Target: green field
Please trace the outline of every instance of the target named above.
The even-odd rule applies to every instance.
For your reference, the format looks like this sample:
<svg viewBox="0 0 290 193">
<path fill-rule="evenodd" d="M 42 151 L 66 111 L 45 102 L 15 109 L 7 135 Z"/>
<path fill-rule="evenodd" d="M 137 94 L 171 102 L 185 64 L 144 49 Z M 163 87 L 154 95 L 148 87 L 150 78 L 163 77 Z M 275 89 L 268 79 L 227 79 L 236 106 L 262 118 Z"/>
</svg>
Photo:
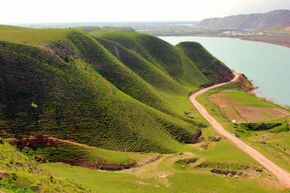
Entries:
<svg viewBox="0 0 290 193">
<path fill-rule="evenodd" d="M 287 112 L 287 110 L 273 103 L 246 93 L 238 90 L 240 89 L 234 84 L 230 84 L 220 88 L 212 90 L 205 94 L 201 96 L 197 99 L 209 110 L 211 114 L 229 130 L 234 133 L 239 137 L 258 150 L 264 155 L 278 165 L 290 172 L 289 163 L 290 159 L 289 152 L 290 147 L 289 144 L 289 139 L 290 135 L 289 128 L 289 116 L 284 116 L 284 118 L 279 118 L 278 120 L 274 120 L 270 119 L 265 121 L 252 123 L 250 122 L 248 123 L 232 124 L 231 121 L 224 117 L 221 110 L 216 105 L 212 103 L 208 100 L 210 96 L 221 93 L 224 98 L 228 101 L 234 99 L 236 103 L 231 105 L 259 108 L 277 108 L 284 112 Z"/>
<path fill-rule="evenodd" d="M 164 155 L 158 160 L 147 165 L 122 172 L 109 172 L 95 171 L 79 167 L 73 167 L 68 165 L 51 163 L 42 165 L 43 168 L 50 171 L 53 175 L 64 176 L 71 181 L 79 183 L 88 188 L 96 192 L 142 192 L 146 193 L 155 192 L 214 192 L 220 193 L 225 192 L 234 192 L 238 191 L 243 192 L 288 192 L 271 187 L 274 186 L 273 177 L 266 177 L 270 174 L 264 170 L 262 173 L 254 171 L 261 166 L 254 161 L 227 141 L 222 141 L 216 144 L 211 144 L 208 150 L 194 150 L 194 154 L 189 153 L 183 154 L 170 154 Z M 213 175 L 208 171 L 212 168 L 216 168 L 229 169 L 243 171 L 247 177 L 231 177 L 220 175 Z M 198 158 L 198 162 L 188 165 L 184 164 L 178 160 L 184 160 L 191 158 Z M 227 154 L 223 151 L 227 148 Z M 250 168 L 244 169 L 245 166 Z"/>
</svg>

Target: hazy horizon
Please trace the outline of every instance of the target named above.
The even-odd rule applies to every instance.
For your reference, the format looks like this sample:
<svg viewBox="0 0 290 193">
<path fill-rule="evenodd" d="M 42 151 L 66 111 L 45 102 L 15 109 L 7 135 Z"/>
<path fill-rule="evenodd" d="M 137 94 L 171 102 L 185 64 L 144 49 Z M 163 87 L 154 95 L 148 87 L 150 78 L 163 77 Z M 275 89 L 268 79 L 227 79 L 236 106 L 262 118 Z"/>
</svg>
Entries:
<svg viewBox="0 0 290 193">
<path fill-rule="evenodd" d="M 17 24 L 52 23 L 109 23 L 113 22 L 118 23 L 147 22 L 167 22 L 183 21 L 187 22 L 192 21 L 198 21 L 203 19 L 213 17 L 223 17 L 229 15 L 266 12 L 278 9 L 290 9 L 290 0 L 255 0 L 254 2 L 250 0 L 238 0 L 234 1 L 228 0 L 221 0 L 217 1 L 213 0 L 205 0 L 201 2 L 196 0 L 186 1 L 187 0 L 159 1 L 150 0 L 144 1 L 134 1 L 130 0 L 116 1 L 112 0 L 100 1 L 87 0 L 77 1 L 79 0 L 73 1 L 64 0 L 62 1 L 52 0 L 48 2 L 42 2 L 35 0 L 19 1 L 15 0 L 12 0 L 1 3 L 2 9 L 0 13 L 0 24 Z"/>
</svg>

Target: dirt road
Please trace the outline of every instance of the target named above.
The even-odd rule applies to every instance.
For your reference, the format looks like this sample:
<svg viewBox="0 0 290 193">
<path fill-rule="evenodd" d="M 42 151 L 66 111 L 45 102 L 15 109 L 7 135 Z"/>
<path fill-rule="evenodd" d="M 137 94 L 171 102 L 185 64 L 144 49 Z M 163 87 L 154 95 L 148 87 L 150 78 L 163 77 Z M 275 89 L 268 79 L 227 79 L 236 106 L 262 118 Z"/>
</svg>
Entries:
<svg viewBox="0 0 290 193">
<path fill-rule="evenodd" d="M 190 99 L 192 103 L 203 116 L 212 126 L 215 130 L 223 136 L 227 138 L 239 148 L 258 162 L 275 175 L 279 180 L 284 187 L 289 188 L 290 188 L 290 174 L 286 171 L 282 169 L 250 146 L 245 143 L 233 134 L 226 130 L 215 118 L 210 115 L 207 111 L 196 99 L 199 95 L 203 94 L 210 90 L 224 85 L 230 83 L 228 82 L 225 83 L 217 84 L 213 86 L 202 89 L 194 93 L 190 96 Z M 235 74 L 234 78 L 231 82 L 235 81 L 239 78 L 240 74 Z"/>
</svg>

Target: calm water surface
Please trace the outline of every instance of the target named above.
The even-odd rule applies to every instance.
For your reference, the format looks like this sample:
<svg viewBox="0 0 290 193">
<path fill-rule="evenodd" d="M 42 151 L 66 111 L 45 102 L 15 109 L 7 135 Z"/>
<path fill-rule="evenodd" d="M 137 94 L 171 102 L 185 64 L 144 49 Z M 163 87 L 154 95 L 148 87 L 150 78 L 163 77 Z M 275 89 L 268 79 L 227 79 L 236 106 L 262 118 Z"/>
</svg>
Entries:
<svg viewBox="0 0 290 193">
<path fill-rule="evenodd" d="M 253 80 L 254 84 L 259 87 L 256 91 L 258 95 L 274 101 L 277 103 L 284 105 L 290 105 L 290 49 L 285 47 L 259 42 L 241 40 L 237 39 L 227 38 L 201 37 L 159 37 L 162 39 L 174 45 L 175 45 L 183 41 L 195 41 L 200 43 L 215 56 L 222 61 L 228 66 L 238 72 L 242 72 L 251 80 Z"/>
</svg>

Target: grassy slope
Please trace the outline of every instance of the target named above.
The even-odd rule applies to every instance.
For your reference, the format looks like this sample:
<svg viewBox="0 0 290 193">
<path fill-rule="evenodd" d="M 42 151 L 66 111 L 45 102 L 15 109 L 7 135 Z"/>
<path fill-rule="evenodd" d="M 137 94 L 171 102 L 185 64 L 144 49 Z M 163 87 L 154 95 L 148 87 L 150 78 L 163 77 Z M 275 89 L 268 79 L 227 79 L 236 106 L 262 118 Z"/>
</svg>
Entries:
<svg viewBox="0 0 290 193">
<path fill-rule="evenodd" d="M 136 52 L 125 47 L 119 44 L 112 41 L 99 38 L 97 38 L 98 41 L 125 65 L 141 77 L 145 81 L 154 87 L 155 91 L 162 100 L 166 101 L 167 107 L 167 112 L 172 115 L 191 122 L 192 123 L 197 124 L 205 122 L 200 118 L 199 114 L 195 111 L 187 97 L 189 93 L 197 89 L 196 87 L 189 87 L 182 84 L 174 80 L 174 78 L 164 71 L 159 68 L 155 65 Z"/>
<path fill-rule="evenodd" d="M 131 32 L 115 33 L 114 32 L 101 35 L 101 38 L 110 40 L 120 44 L 123 46 L 136 52 L 143 56 L 146 59 L 161 69 L 166 72 L 176 80 L 188 86 L 192 87 L 196 86 L 197 87 L 203 83 L 207 82 L 208 80 L 192 62 L 176 48 L 168 43 L 158 38 L 144 34 Z"/>
<path fill-rule="evenodd" d="M 179 49 L 195 63 L 204 75 L 208 78 L 210 83 L 222 82 L 231 80 L 233 77 L 232 71 L 221 62 L 209 53 L 203 46 L 198 43 L 192 42 L 183 42 L 175 46 Z"/>
<path fill-rule="evenodd" d="M 0 25 L 0 30 L 15 30 L 20 29 L 21 30 L 25 28 L 17 26 L 5 25 Z"/>
<path fill-rule="evenodd" d="M 118 86 L 125 85 L 123 90 L 132 89 L 131 95 L 138 93 L 134 89 L 147 83 L 128 70 L 128 68 L 111 55 L 98 44 L 90 43 L 98 49 L 101 56 L 83 56 L 78 57 L 79 53 L 64 53 L 73 55 L 65 59 L 68 63 L 51 53 L 37 48 L 2 42 L 1 46 L 2 62 L 1 66 L 4 79 L 1 89 L 2 95 L 2 116 L 1 127 L 10 128 L 14 127 L 18 128 L 10 131 L 15 134 L 20 134 L 26 132 L 46 133 L 65 138 L 70 138 L 84 143 L 112 149 L 139 151 L 174 151 L 183 147 L 172 138 L 180 139 L 195 134 L 195 127 L 186 122 L 162 113 L 139 102 L 126 95 L 117 89 L 99 74 L 108 75 L 100 69 L 95 67 L 94 61 L 87 61 L 92 57 L 98 61 L 108 62 L 108 66 L 115 65 L 120 72 L 131 73 L 135 84 L 141 82 L 136 87 L 126 84 L 126 78 L 114 83 Z M 68 38 L 73 40 L 72 36 L 81 34 L 73 31 Z M 31 108 L 32 102 L 37 103 L 38 109 Z M 50 49 L 56 50 L 52 48 L 55 44 L 50 45 Z M 84 35 L 83 39 L 90 39 Z M 13 104 L 9 103 L 13 97 Z M 121 78 L 117 73 L 116 78 Z M 73 49 L 77 48 L 73 44 Z M 64 55 L 58 53 L 60 57 Z M 80 128 L 82 132 L 77 132 Z M 36 43 L 32 40 L 31 44 Z M 148 87 L 152 88 L 148 83 Z"/>
<path fill-rule="evenodd" d="M 126 172 L 105 172 L 95 171 L 78 167 L 73 167 L 68 165 L 51 163 L 42 165 L 42 167 L 50 171 L 53 175 L 64 176 L 72 181 L 79 183 L 93 191 L 97 191 L 114 193 L 121 192 L 127 193 L 140 192 L 148 193 L 153 192 L 175 192 L 179 193 L 188 192 L 200 192 L 205 193 L 212 192 L 221 193 L 226 192 L 233 193 L 238 191 L 242 193 L 247 193 L 256 192 L 260 193 L 281 192 L 287 192 L 287 190 L 280 190 L 272 187 L 268 180 L 269 177 L 267 172 L 257 173 L 254 168 L 243 171 L 251 177 L 240 178 L 236 178 L 219 175 L 214 175 L 209 172 L 210 169 L 218 166 L 224 169 L 237 169 L 241 167 L 248 166 L 255 168 L 260 166 L 258 164 L 226 140 L 224 140 L 218 143 L 213 144 L 207 149 L 194 151 L 195 155 L 177 154 L 164 155 L 157 161 L 141 167 L 138 167 Z M 180 165 L 179 160 L 195 157 L 208 165 L 203 168 L 197 168 L 192 166 Z M 265 179 L 264 183 L 260 179 Z M 224 149 L 228 151 L 225 153 Z"/>
<path fill-rule="evenodd" d="M 75 165 L 84 163 L 85 164 L 105 163 L 112 164 L 129 164 L 136 163 L 136 160 L 134 158 L 134 153 L 121 152 L 101 149 L 99 148 L 92 148 L 94 147 L 88 148 L 82 147 L 70 144 L 60 144 L 55 146 L 39 148 L 35 149 L 28 149 L 26 148 L 22 150 L 25 153 L 30 156 L 39 156 L 44 157 L 45 161 L 52 162 L 61 162 Z"/>
<path fill-rule="evenodd" d="M 197 99 L 209 110 L 211 114 L 231 131 L 264 154 L 268 158 L 281 167 L 289 171 L 290 171 L 289 164 L 288 164 L 290 159 L 287 151 L 289 151 L 289 139 L 288 141 L 290 135 L 288 121 L 289 123 L 289 118 L 284 118 L 280 120 L 265 122 L 265 124 L 270 124 L 281 123 L 282 125 L 271 129 L 266 131 L 254 131 L 242 125 L 240 126 L 233 126 L 221 113 L 218 107 L 208 101 L 208 97 L 212 94 L 227 89 L 234 91 L 228 94 L 233 97 L 234 97 L 244 103 L 243 105 L 258 107 L 278 107 L 277 105 L 259 98 L 255 97 L 244 92 L 238 91 L 240 88 L 236 84 L 232 83 L 221 88 L 216 89 L 208 92 Z"/>
<path fill-rule="evenodd" d="M 21 29 L 9 29 L 9 28 L 4 30 L 0 30 L 0 40 L 3 41 L 15 42 L 24 44 L 43 45 L 44 45 L 51 41 L 55 41 L 64 39 L 70 31 L 69 29 L 31 29 L 27 28 Z"/>
<path fill-rule="evenodd" d="M 10 117 L 7 121 L 7 126 L 19 128 L 18 134 L 28 130 L 30 128 L 35 130 L 41 128 L 41 132 L 45 132 L 66 138 L 71 138 L 82 142 L 105 147 L 110 148 L 134 150 L 147 150 L 158 147 L 163 139 L 165 143 L 161 149 L 169 149 L 179 147 L 164 130 L 162 123 L 157 122 L 163 120 L 166 124 L 169 117 L 136 101 L 122 93 L 93 70 L 91 66 L 81 61 L 69 65 L 54 57 L 48 53 L 34 48 L 21 47 L 19 51 L 23 49 L 26 51 L 25 56 L 16 54 L 8 51 L 10 48 L 16 51 L 19 45 L 11 44 L 4 44 L 6 49 L 2 52 L 2 69 L 3 77 L 7 79 L 13 75 L 15 81 L 5 81 L 1 90 L 4 97 L 4 115 Z M 39 107 L 34 111 L 30 104 L 33 100 Z M 38 53 L 42 61 L 38 61 L 34 53 Z M 14 102 L 13 106 L 9 105 L 13 96 Z M 184 122 L 182 126 L 192 127 Z M 34 60 L 30 59 L 31 54 L 34 54 Z M 82 132 L 75 132 L 81 127 Z M 121 127 L 123 132 L 118 132 Z M 22 124 L 25 119 L 26 125 Z M 158 137 L 163 136 L 161 141 Z M 43 64 L 45 58 L 47 63 Z M 153 128 L 149 131 L 147 128 Z"/>
<path fill-rule="evenodd" d="M 189 123 L 161 112 L 133 98 L 134 92 L 122 91 L 119 83 L 109 82 L 105 73 L 96 68 L 96 63 L 83 53 L 82 46 L 84 42 L 73 44 L 72 37 L 68 37 L 69 30 L 64 30 L 62 35 L 56 30 L 53 37 L 43 36 L 36 39 L 25 37 L 20 32 L 13 35 L 19 42 L 41 46 L 49 44 L 45 49 L 51 49 L 54 53 L 33 47 L 1 42 L 0 46 L 1 74 L 5 81 L 0 84 L 1 97 L 0 127 L 14 126 L 13 132 L 22 133 L 29 128 L 34 132 L 49 134 L 111 149 L 135 151 L 157 151 L 161 152 L 176 151 L 190 151 L 190 147 L 186 147 L 172 139 L 183 134 L 193 133 L 197 130 Z M 149 165 L 145 171 L 139 170 L 135 173 L 102 172 L 60 164 L 44 164 L 43 168 L 60 177 L 53 177 L 58 183 L 62 183 L 60 188 L 66 188 L 70 192 L 78 192 L 70 190 L 71 186 L 84 187 L 93 192 L 152 192 L 191 192 L 195 190 L 199 192 L 284 192 L 258 183 L 259 179 L 238 179 L 221 176 L 214 176 L 207 171 L 181 167 L 173 163 L 184 155 L 171 154 L 165 156 L 156 167 Z M 123 52 L 134 59 L 124 60 L 118 57 L 112 57 L 108 51 L 87 36 L 82 36 L 91 44 L 110 60 L 102 60 L 102 56 L 91 56 L 97 61 L 107 62 L 108 67 L 115 67 L 123 73 L 135 73 L 134 77 L 142 84 L 148 85 L 149 90 L 153 91 L 152 95 L 168 101 L 168 106 L 181 116 L 194 117 L 193 120 L 203 121 L 192 108 L 185 94 L 207 81 L 199 71 L 194 71 L 193 75 L 184 73 L 184 69 L 192 70 L 196 68 L 184 55 L 176 57 L 181 61 L 183 67 L 180 74 L 172 75 L 161 66 L 166 65 L 167 59 L 163 58 L 161 62 L 155 63 L 157 55 L 151 58 L 138 51 L 125 48 L 115 44 Z M 99 149 L 89 150 L 70 146 L 64 148 L 61 153 L 54 151 L 40 149 L 36 150 L 36 154 L 47 154 L 54 153 L 52 157 L 71 160 L 74 156 L 85 155 L 91 159 L 117 163 L 125 163 L 144 158 L 145 154 L 120 153 Z M 222 142 L 206 151 L 194 150 L 195 155 L 212 163 L 257 164 L 226 141 Z M 159 85 L 150 81 L 150 75 L 143 75 L 146 69 L 139 69 L 132 65 L 136 61 L 140 68 L 143 64 L 150 68 L 153 77 L 160 75 L 165 83 L 171 84 L 170 81 L 178 80 L 174 92 L 170 92 L 169 85 Z M 38 105 L 37 109 L 31 108 L 31 101 Z M 174 48 L 170 47 L 172 54 L 180 53 Z M 12 158 L 12 154 L 6 154 L 7 161 Z M 5 37 L 0 35 L 1 40 L 12 40 Z M 7 112 L 13 119 L 7 119 Z M 187 81 L 193 77 L 196 81 Z M 62 185 L 69 182 L 74 185 Z M 177 88 L 181 84 L 185 85 L 181 88 Z M 6 102 L 10 100 L 12 96 L 14 101 Z M 148 48 L 150 55 L 153 51 Z M 30 181 L 35 179 L 30 176 Z M 13 153 L 18 155 L 15 149 Z M 155 107 L 156 103 L 150 105 Z M 228 150 L 226 155 L 224 149 Z"/>
<path fill-rule="evenodd" d="M 146 81 L 158 89 L 165 92 L 172 92 L 181 93 L 183 94 L 189 91 L 182 87 L 182 85 L 173 80 L 173 78 L 147 60 L 142 56 L 134 51 L 124 47 L 119 44 L 115 43 L 112 41 L 107 40 L 98 38 L 97 40 L 116 57 L 121 61 L 129 68 L 144 79 Z"/>
<path fill-rule="evenodd" d="M 89 63 L 105 78 L 125 93 L 142 102 L 156 108 L 166 111 L 167 108 L 164 101 L 162 101 L 152 87 L 128 68 L 116 58 L 94 39 L 81 33 L 74 32 L 69 35 L 69 38 L 73 43 L 79 50 L 83 56 L 85 60 Z"/>
<path fill-rule="evenodd" d="M 74 29 L 79 30 L 84 32 L 88 32 L 95 35 L 99 34 L 103 34 L 111 32 L 135 32 L 135 30 L 133 28 L 129 27 L 116 27 L 106 26 L 102 27 L 92 26 L 79 26 L 72 29 Z"/>
<path fill-rule="evenodd" d="M 90 190 L 83 187 L 77 184 L 66 179 L 50 175 L 47 171 L 42 169 L 32 160 L 16 150 L 16 149 L 8 144 L 2 139 L 0 139 L 0 172 L 1 176 L 0 185 L 0 191 L 9 192 L 16 192 L 31 193 L 37 190 L 40 192 L 77 192 L 91 192 Z"/>
</svg>

